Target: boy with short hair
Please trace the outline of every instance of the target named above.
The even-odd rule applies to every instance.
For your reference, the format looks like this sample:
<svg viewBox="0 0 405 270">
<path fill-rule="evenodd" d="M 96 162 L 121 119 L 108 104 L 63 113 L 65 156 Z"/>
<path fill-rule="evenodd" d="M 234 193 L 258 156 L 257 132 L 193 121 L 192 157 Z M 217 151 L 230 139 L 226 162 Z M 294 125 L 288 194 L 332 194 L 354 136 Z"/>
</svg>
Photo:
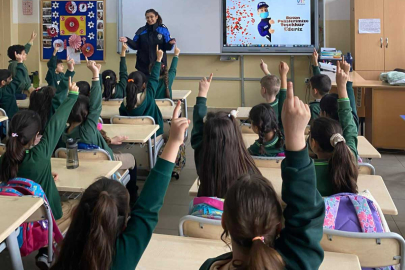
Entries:
<svg viewBox="0 0 405 270">
<path fill-rule="evenodd" d="M 14 45 L 9 47 L 8 50 L 8 55 L 11 60 L 9 62 L 8 70 L 11 72 L 12 78 L 16 78 L 17 72 L 17 68 L 18 62 L 15 56 L 17 54 L 22 56 L 22 62 L 26 61 L 27 57 L 27 53 L 28 54 L 33 43 L 37 36 L 36 32 L 32 32 L 31 37 L 31 38 L 28 43 L 24 46 L 20 45 Z M 30 80 L 28 71 L 26 66 L 23 63 L 23 68 L 24 72 L 22 81 L 20 81 L 20 84 L 17 90 L 16 89 L 16 94 L 23 94 L 24 91 L 29 90 L 30 90 L 31 86 L 31 80 Z"/>
<path fill-rule="evenodd" d="M 59 84 L 59 83 L 64 77 L 64 72 L 63 74 L 64 69 L 64 65 L 62 60 L 58 59 L 56 55 L 60 46 L 56 45 L 54 50 L 53 55 L 50 59 L 47 64 L 48 68 L 48 71 L 45 80 L 47 81 L 48 85 L 53 87 L 56 88 Z"/>
</svg>

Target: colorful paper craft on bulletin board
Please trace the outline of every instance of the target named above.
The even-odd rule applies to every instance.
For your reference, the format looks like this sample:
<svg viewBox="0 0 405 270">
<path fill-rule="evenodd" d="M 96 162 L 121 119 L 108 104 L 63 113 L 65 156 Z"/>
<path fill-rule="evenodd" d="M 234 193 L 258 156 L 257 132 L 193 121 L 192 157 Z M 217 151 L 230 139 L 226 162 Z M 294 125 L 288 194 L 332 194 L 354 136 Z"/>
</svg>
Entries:
<svg viewBox="0 0 405 270">
<path fill-rule="evenodd" d="M 41 0 L 41 7 L 42 10 L 41 15 L 42 33 L 41 40 L 42 49 L 41 54 L 41 60 L 46 61 L 51 58 L 55 47 L 58 46 L 57 58 L 62 59 L 66 59 L 68 55 L 77 61 L 79 59 L 84 62 L 86 56 L 91 60 L 100 61 L 104 61 L 105 57 L 105 9 L 105 0 L 95 1 L 69 1 L 65 0 L 51 1 Z"/>
</svg>

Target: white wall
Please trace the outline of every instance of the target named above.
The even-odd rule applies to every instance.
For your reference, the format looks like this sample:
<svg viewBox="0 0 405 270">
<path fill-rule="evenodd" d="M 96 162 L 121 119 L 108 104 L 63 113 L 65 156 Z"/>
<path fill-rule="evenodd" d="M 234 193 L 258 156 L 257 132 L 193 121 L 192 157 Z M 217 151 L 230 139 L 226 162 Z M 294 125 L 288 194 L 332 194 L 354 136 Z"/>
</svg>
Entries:
<svg viewBox="0 0 405 270">
<path fill-rule="evenodd" d="M 328 20 L 350 20 L 350 16 L 351 12 L 350 7 L 350 0 L 324 0 L 325 2 L 325 19 Z"/>
</svg>

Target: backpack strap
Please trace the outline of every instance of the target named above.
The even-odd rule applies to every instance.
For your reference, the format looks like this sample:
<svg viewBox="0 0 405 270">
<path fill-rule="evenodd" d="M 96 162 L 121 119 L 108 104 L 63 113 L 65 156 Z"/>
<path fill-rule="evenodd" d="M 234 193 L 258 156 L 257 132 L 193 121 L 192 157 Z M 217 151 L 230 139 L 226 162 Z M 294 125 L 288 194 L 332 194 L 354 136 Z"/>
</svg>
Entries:
<svg viewBox="0 0 405 270">
<path fill-rule="evenodd" d="M 372 211 L 369 205 L 369 200 L 363 196 L 359 195 L 351 194 L 353 195 L 347 195 L 350 199 L 356 211 L 362 231 L 366 233 L 376 233 L 377 231 L 374 219 L 372 213 Z"/>
<path fill-rule="evenodd" d="M 18 191 L 13 188 L 9 187 L 2 187 L 4 188 L 0 188 L 0 195 L 5 196 L 18 196 L 20 197 L 24 195 L 22 193 Z"/>
<path fill-rule="evenodd" d="M 334 230 L 335 229 L 335 225 L 341 197 L 337 195 L 333 196 L 332 196 L 325 198 L 324 197 L 325 209 L 325 216 L 323 228 L 330 229 Z"/>
</svg>

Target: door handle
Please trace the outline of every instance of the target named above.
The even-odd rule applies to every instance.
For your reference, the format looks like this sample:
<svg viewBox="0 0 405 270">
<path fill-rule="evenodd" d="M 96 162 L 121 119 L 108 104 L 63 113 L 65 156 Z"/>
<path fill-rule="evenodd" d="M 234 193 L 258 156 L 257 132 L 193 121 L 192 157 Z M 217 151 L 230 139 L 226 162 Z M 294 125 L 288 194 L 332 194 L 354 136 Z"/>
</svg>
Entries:
<svg viewBox="0 0 405 270">
<path fill-rule="evenodd" d="M 383 39 L 381 36 L 380 41 L 380 48 L 383 48 Z"/>
<path fill-rule="evenodd" d="M 389 45 L 389 41 L 387 37 L 386 39 L 386 47 L 387 49 Z"/>
</svg>

